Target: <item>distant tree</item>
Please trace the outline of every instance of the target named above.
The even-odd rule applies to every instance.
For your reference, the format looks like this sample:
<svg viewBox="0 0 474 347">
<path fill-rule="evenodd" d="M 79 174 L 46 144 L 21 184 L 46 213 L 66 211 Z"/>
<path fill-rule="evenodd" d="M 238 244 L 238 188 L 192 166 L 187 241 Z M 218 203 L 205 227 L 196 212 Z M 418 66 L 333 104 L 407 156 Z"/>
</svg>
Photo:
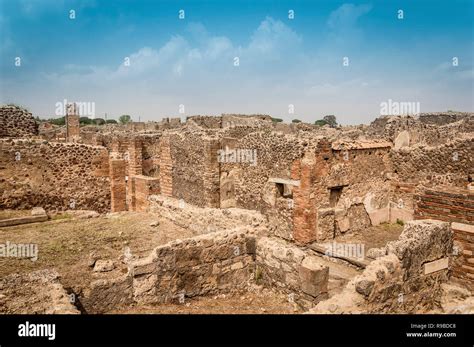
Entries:
<svg viewBox="0 0 474 347">
<path fill-rule="evenodd" d="M 106 123 L 104 119 L 100 118 L 96 118 L 93 120 L 96 125 L 102 125 Z"/>
<path fill-rule="evenodd" d="M 327 122 L 326 123 L 332 127 L 337 127 L 338 124 L 337 123 L 336 117 L 333 115 L 328 115 L 324 117 L 323 120 Z"/>
<path fill-rule="evenodd" d="M 87 125 L 94 124 L 94 121 L 88 117 L 84 116 L 85 117 L 80 117 L 79 119 L 79 123 L 83 125 Z"/>
<path fill-rule="evenodd" d="M 301 123 L 301 120 L 297 119 L 293 119 L 292 122 L 293 123 Z"/>
<path fill-rule="evenodd" d="M 64 117 L 55 118 L 51 118 L 47 119 L 48 122 L 55 125 L 61 126 L 65 125 L 65 117 L 63 116 Z"/>
<path fill-rule="evenodd" d="M 318 120 L 313 123 L 318 126 L 323 126 L 327 124 L 328 124 L 326 120 L 322 119 Z"/>
<path fill-rule="evenodd" d="M 279 123 L 279 122 L 283 122 L 283 119 L 279 118 L 277 118 L 271 117 L 272 122 Z"/>
<path fill-rule="evenodd" d="M 119 122 L 122 124 L 126 124 L 130 122 L 131 120 L 131 119 L 130 115 L 121 115 L 119 118 Z"/>
<path fill-rule="evenodd" d="M 108 124 L 118 124 L 118 122 L 114 119 L 109 119 L 105 122 Z"/>
</svg>

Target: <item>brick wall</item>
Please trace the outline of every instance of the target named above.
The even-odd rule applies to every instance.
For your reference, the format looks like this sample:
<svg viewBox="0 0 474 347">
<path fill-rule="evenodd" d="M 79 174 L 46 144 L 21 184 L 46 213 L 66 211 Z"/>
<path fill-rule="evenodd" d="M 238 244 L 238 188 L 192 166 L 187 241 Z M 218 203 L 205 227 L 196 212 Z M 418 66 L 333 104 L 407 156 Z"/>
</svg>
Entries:
<svg viewBox="0 0 474 347">
<path fill-rule="evenodd" d="M 452 222 L 451 227 L 457 251 L 453 255 L 452 277 L 456 280 L 473 289 L 474 287 L 474 192 L 467 190 L 448 188 L 442 190 L 427 189 L 415 196 L 415 219 L 424 219 L 429 218 Z"/>
<path fill-rule="evenodd" d="M 429 218 L 451 222 L 456 222 L 470 224 L 474 224 L 474 192 L 462 189 L 444 188 L 437 189 L 426 189 L 422 192 L 415 195 L 415 219 L 429 219 Z"/>
<path fill-rule="evenodd" d="M 133 187 L 133 200 L 134 204 L 130 210 L 137 211 L 148 211 L 150 204 L 148 199 L 150 195 L 154 194 L 158 194 L 160 190 L 159 187 L 159 179 L 142 175 L 134 175 L 129 177 L 129 181 Z"/>
<path fill-rule="evenodd" d="M 125 211 L 127 210 L 126 201 L 126 193 L 125 170 L 125 161 L 116 159 L 114 160 L 110 160 L 110 174 L 111 196 L 111 212 Z"/>
<path fill-rule="evenodd" d="M 470 225 L 459 223 L 452 223 L 452 229 L 454 238 L 454 242 L 458 252 L 458 257 L 454 260 L 453 265 L 452 277 L 468 286 L 472 290 L 474 290 L 474 225 Z"/>
<path fill-rule="evenodd" d="M 67 124 L 66 131 L 67 141 L 70 142 L 74 142 L 79 138 L 80 134 L 80 124 L 79 119 L 80 119 L 79 115 L 66 115 L 66 126 Z"/>
<path fill-rule="evenodd" d="M 173 192 L 173 182 L 172 178 L 173 164 L 171 156 L 170 141 L 170 137 L 163 137 L 160 142 L 161 153 L 160 154 L 160 168 L 159 177 L 161 194 L 168 196 L 172 196 Z"/>
</svg>

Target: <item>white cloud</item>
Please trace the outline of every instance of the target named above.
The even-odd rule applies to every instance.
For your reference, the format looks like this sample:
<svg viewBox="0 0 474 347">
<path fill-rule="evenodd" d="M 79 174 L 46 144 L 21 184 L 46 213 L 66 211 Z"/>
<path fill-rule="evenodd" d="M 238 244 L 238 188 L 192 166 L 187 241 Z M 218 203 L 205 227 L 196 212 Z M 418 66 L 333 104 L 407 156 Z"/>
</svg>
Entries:
<svg viewBox="0 0 474 347">
<path fill-rule="evenodd" d="M 367 4 L 357 5 L 347 3 L 342 5 L 337 9 L 331 13 L 328 19 L 327 23 L 330 28 L 336 30 L 351 28 L 355 25 L 359 17 L 369 12 L 372 8 L 372 6 Z"/>
</svg>

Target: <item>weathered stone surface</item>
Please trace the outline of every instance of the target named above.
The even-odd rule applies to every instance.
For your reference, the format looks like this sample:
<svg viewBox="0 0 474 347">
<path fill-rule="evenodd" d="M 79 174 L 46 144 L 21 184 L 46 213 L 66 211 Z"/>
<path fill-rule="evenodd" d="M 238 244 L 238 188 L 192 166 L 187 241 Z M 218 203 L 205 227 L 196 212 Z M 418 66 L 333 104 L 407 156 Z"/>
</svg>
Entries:
<svg viewBox="0 0 474 347">
<path fill-rule="evenodd" d="M 374 281 L 362 280 L 360 281 L 359 281 L 355 284 L 355 288 L 358 293 L 363 295 L 365 296 L 369 296 L 371 293 L 373 289 L 374 285 Z"/>
<path fill-rule="evenodd" d="M 113 261 L 109 260 L 97 260 L 95 263 L 93 271 L 96 272 L 105 272 L 112 271 L 115 267 Z"/>
<path fill-rule="evenodd" d="M 301 285 L 301 290 L 305 293 L 315 297 L 327 292 L 328 286 L 329 272 L 329 268 L 325 266 L 320 263 L 317 257 L 313 256 L 309 256 L 304 259 L 299 268 L 299 277 Z"/>
<path fill-rule="evenodd" d="M 41 207 L 34 207 L 31 212 L 32 217 L 33 216 L 44 215 L 46 214 L 46 211 Z"/>
</svg>

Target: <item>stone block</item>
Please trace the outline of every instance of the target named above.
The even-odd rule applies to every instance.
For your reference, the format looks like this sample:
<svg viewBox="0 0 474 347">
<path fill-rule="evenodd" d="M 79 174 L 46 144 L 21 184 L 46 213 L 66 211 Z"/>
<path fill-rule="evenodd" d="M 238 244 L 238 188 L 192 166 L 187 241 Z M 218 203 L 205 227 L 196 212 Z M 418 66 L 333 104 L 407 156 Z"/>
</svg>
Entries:
<svg viewBox="0 0 474 347">
<path fill-rule="evenodd" d="M 319 261 L 317 257 L 313 256 L 307 256 L 303 261 L 299 267 L 299 277 L 301 285 L 301 290 L 305 293 L 310 295 L 316 297 L 322 293 L 326 293 L 328 288 L 329 270 L 327 266 L 322 265 Z"/>
<path fill-rule="evenodd" d="M 427 263 L 424 264 L 424 273 L 425 275 L 448 268 L 449 264 L 449 258 L 446 257 L 438 260 Z"/>
</svg>

